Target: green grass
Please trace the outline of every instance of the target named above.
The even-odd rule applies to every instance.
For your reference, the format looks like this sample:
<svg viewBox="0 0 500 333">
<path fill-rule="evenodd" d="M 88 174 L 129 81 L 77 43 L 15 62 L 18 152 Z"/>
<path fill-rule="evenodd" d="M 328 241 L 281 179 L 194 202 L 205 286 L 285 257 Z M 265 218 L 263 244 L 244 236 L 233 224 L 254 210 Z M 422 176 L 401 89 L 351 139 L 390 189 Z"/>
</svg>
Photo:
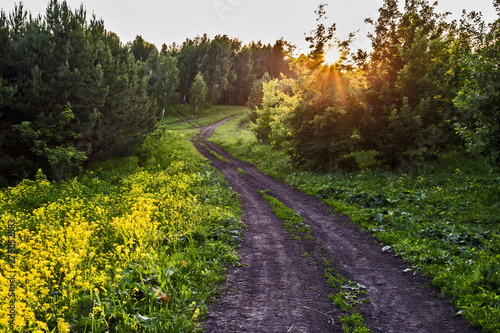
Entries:
<svg viewBox="0 0 500 333">
<path fill-rule="evenodd" d="M 177 105 L 166 110 L 165 114 L 160 123 L 162 125 L 167 125 L 170 130 L 183 130 L 201 127 L 211 125 L 219 121 L 231 116 L 244 113 L 245 107 L 231 106 L 213 106 L 195 113 L 193 109 L 190 105 Z"/>
<path fill-rule="evenodd" d="M 221 147 L 235 156 L 243 160 L 250 161 L 256 165 L 263 172 L 273 177 L 278 179 L 282 173 L 292 173 L 294 170 L 290 163 L 288 158 L 283 151 L 279 151 L 273 150 L 270 146 L 261 144 L 257 140 L 250 129 L 247 112 L 243 109 L 238 116 L 222 125 L 217 129 L 209 140 Z"/>
<path fill-rule="evenodd" d="M 407 261 L 412 269 L 430 276 L 443 293 L 450 297 L 463 316 L 474 326 L 481 327 L 484 332 L 498 332 L 500 328 L 500 237 L 499 233 L 500 213 L 500 174 L 488 166 L 485 159 L 457 153 L 440 156 L 438 160 L 408 174 L 403 171 L 367 171 L 356 173 L 333 173 L 319 174 L 294 168 L 285 154 L 257 141 L 250 130 L 247 116 L 243 115 L 226 123 L 214 133 L 212 140 L 238 158 L 255 164 L 261 171 L 310 195 L 319 197 L 328 205 L 348 216 L 382 242 L 384 247 L 390 248 Z"/>
<path fill-rule="evenodd" d="M 172 130 L 168 124 L 162 123 L 146 139 L 137 156 L 109 160 L 92 166 L 82 176 L 59 182 L 49 182 L 40 172 L 35 181 L 26 180 L 17 186 L 0 190 L 0 231 L 2 235 L 9 235 L 16 231 L 15 250 L 8 236 L 0 238 L 0 299 L 11 299 L 9 288 L 16 288 L 16 314 L 14 326 L 8 324 L 9 302 L 0 303 L 0 331 L 117 332 L 202 332 L 202 321 L 207 312 L 209 303 L 219 291 L 228 267 L 237 264 L 236 246 L 241 239 L 244 226 L 239 217 L 241 213 L 237 195 L 227 184 L 219 171 L 210 166 L 208 161 L 198 153 L 189 140 L 199 131 L 188 128 Z M 208 122 L 227 116 L 228 110 L 224 109 L 216 116 L 210 115 Z M 16 254 L 15 266 L 10 268 L 13 250 Z M 14 283 L 12 278 L 13 269 L 16 275 Z"/>
<path fill-rule="evenodd" d="M 223 157 L 217 153 L 213 150 L 209 148 L 206 144 L 200 143 L 201 146 L 205 148 L 208 152 L 218 159 L 223 162 L 229 162 L 229 160 Z"/>
<path fill-rule="evenodd" d="M 348 333 L 368 333 L 370 332 L 368 328 L 364 325 L 364 322 L 362 316 L 358 313 L 351 313 L 353 314 L 348 314 L 340 318 L 340 323 L 342 324 L 342 328 L 343 332 Z"/>
<path fill-rule="evenodd" d="M 312 240 L 311 230 L 304 219 L 290 208 L 281 203 L 279 200 L 267 194 L 266 195 L 266 191 L 258 191 L 267 202 L 272 209 L 274 214 L 281 220 L 282 220 L 286 231 L 291 235 L 292 239 L 299 241 L 301 241 L 303 236 L 307 240 Z"/>
</svg>

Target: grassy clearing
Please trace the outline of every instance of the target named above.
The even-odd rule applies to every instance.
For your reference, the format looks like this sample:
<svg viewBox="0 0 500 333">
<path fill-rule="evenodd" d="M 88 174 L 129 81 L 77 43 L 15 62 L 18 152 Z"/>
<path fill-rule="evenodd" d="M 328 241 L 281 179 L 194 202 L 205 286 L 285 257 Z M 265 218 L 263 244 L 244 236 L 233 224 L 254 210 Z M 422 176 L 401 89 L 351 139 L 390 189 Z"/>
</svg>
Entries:
<svg viewBox="0 0 500 333">
<path fill-rule="evenodd" d="M 138 156 L 112 160 L 94 165 L 85 175 L 62 182 L 50 182 L 40 173 L 35 181 L 26 180 L 17 186 L 0 190 L 0 252 L 0 299 L 9 301 L 0 304 L 0 332 L 195 332 L 201 330 L 201 320 L 206 314 L 208 303 L 218 291 L 218 286 L 227 267 L 238 262 L 234 247 L 240 241 L 243 225 L 239 218 L 241 213 L 236 194 L 230 189 L 219 172 L 210 166 L 187 139 L 196 134 L 194 130 L 173 131 L 168 129 L 168 125 L 163 124 L 146 139 Z M 10 300 L 15 302 L 15 315 L 10 323 Z"/>
<path fill-rule="evenodd" d="M 319 174 L 294 169 L 285 155 L 257 142 L 250 130 L 247 118 L 243 115 L 225 124 L 215 132 L 212 140 L 237 157 L 257 165 L 260 170 L 310 195 L 317 196 L 330 206 L 347 215 L 381 241 L 385 249 L 390 249 L 409 262 L 410 271 L 421 272 L 433 278 L 433 283 L 452 299 L 461 314 L 473 325 L 482 328 L 484 332 L 498 332 L 500 328 L 500 237 L 499 233 L 500 213 L 500 174 L 486 165 L 485 160 L 457 154 L 443 155 L 434 163 L 412 173 L 379 171 L 375 172 L 366 171 L 352 174 L 340 173 Z"/>
<path fill-rule="evenodd" d="M 231 116 L 243 113 L 245 109 L 244 107 L 232 106 L 213 106 L 207 109 L 202 110 L 199 112 L 195 112 L 191 106 L 187 105 L 177 105 L 179 106 L 172 107 L 167 111 L 160 123 L 163 125 L 167 125 L 170 130 L 182 130 L 195 128 L 210 125 Z"/>
<path fill-rule="evenodd" d="M 278 151 L 274 150 L 268 145 L 260 144 L 250 129 L 248 117 L 244 108 L 237 117 L 225 123 L 217 129 L 209 140 L 228 151 L 236 157 L 253 163 L 263 172 L 277 179 L 281 179 L 282 174 L 294 173 L 294 169 L 283 151 Z"/>
</svg>

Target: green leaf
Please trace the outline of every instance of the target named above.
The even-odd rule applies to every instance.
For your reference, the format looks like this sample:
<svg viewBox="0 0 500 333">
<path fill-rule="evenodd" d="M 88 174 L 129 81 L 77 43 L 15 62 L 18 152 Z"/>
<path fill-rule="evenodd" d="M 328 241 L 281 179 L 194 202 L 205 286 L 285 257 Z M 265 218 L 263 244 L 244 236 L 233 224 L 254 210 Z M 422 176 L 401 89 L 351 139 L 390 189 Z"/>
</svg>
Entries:
<svg viewBox="0 0 500 333">
<path fill-rule="evenodd" d="M 373 219 L 376 222 L 381 222 L 383 220 L 384 216 L 382 213 L 379 213 L 375 214 L 375 215 Z"/>
</svg>

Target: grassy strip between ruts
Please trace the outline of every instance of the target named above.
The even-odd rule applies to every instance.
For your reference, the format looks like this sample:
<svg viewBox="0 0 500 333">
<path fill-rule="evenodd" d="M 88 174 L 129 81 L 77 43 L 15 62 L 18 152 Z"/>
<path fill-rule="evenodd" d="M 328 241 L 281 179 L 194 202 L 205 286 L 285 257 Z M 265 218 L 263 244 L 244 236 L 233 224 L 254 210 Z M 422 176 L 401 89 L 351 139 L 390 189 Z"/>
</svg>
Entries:
<svg viewBox="0 0 500 333">
<path fill-rule="evenodd" d="M 356 311 L 356 307 L 369 300 L 366 298 L 358 299 L 359 295 L 368 294 L 362 290 L 366 288 L 361 284 L 350 281 L 339 274 L 334 275 L 334 270 L 328 260 L 324 258 L 323 263 L 325 270 L 324 276 L 327 280 L 327 285 L 335 289 L 336 293 L 331 293 L 329 296 L 335 306 L 341 309 L 345 313 L 338 319 L 342 326 L 343 333 L 367 333 L 371 331 L 364 325 L 363 317 Z M 303 240 L 314 240 L 310 228 L 302 217 L 290 208 L 286 206 L 277 199 L 267 194 L 267 191 L 259 191 L 263 198 L 267 201 L 273 212 L 278 218 L 282 220 L 286 231 L 291 235 L 291 238 L 299 242 Z M 304 252 L 303 257 L 308 257 L 308 254 Z M 322 251 L 319 247 L 317 250 Z"/>
<path fill-rule="evenodd" d="M 0 240 L 0 299 L 9 301 L 0 303 L 0 332 L 192 332 L 201 331 L 201 320 L 206 313 L 208 303 L 217 292 L 226 268 L 237 263 L 235 246 L 240 241 L 243 225 L 239 218 L 241 213 L 237 197 L 217 170 L 209 166 L 208 161 L 198 154 L 188 139 L 194 135 L 193 131 L 169 131 L 164 124 L 145 140 L 139 156 L 117 159 L 98 164 L 81 176 L 61 182 L 48 182 L 40 172 L 36 181 L 25 180 L 17 186 L 0 190 L 0 231 L 3 236 Z M 15 315 L 11 318 L 10 301 L 15 305 Z"/>
<path fill-rule="evenodd" d="M 327 204 L 350 217 L 384 243 L 386 249 L 390 248 L 409 262 L 410 270 L 422 272 L 431 277 L 434 284 L 450 297 L 458 308 L 458 313 L 467 318 L 472 325 L 479 327 L 485 332 L 498 332 L 500 328 L 500 238 L 498 225 L 500 221 L 500 174 L 489 167 L 482 158 L 458 154 L 443 155 L 435 162 L 410 172 L 398 171 L 365 171 L 351 174 L 336 172 L 322 174 L 298 170 L 292 165 L 282 150 L 278 151 L 258 142 L 249 128 L 248 116 L 243 115 L 224 124 L 214 133 L 211 140 L 238 158 L 253 163 L 262 171 L 310 195 L 317 196 Z"/>
<path fill-rule="evenodd" d="M 213 150 L 209 148 L 206 144 L 202 143 L 200 143 L 201 146 L 208 151 L 208 152 L 219 160 L 223 162 L 229 162 L 229 160 L 223 157 L 217 153 Z"/>
</svg>

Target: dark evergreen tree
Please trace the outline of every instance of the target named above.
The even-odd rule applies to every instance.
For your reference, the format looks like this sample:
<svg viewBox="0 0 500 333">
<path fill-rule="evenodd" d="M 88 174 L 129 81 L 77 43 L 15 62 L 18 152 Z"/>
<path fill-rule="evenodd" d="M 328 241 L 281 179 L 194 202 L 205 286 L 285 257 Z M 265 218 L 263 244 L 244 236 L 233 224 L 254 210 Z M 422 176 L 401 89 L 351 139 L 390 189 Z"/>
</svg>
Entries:
<svg viewBox="0 0 500 333">
<path fill-rule="evenodd" d="M 130 47 L 131 52 L 133 53 L 136 60 L 139 60 L 145 62 L 150 58 L 151 54 L 155 54 L 159 53 L 155 45 L 146 41 L 139 34 L 131 44 Z"/>
<path fill-rule="evenodd" d="M 0 149 L 2 153 L 0 164 L 3 185 L 27 177 L 33 177 L 40 167 L 50 178 L 60 178 L 77 171 L 85 160 L 102 155 L 124 154 L 138 145 L 144 134 L 152 128 L 154 113 L 150 99 L 146 94 L 147 82 L 139 79 L 136 60 L 128 48 L 123 46 L 115 35 L 106 31 L 103 22 L 93 17 L 88 22 L 83 5 L 73 12 L 65 1 L 51 0 L 48 5 L 44 16 L 33 17 L 19 4 L 8 17 L 4 12 L 0 16 L 0 40 L 1 46 L 0 75 Z"/>
</svg>

